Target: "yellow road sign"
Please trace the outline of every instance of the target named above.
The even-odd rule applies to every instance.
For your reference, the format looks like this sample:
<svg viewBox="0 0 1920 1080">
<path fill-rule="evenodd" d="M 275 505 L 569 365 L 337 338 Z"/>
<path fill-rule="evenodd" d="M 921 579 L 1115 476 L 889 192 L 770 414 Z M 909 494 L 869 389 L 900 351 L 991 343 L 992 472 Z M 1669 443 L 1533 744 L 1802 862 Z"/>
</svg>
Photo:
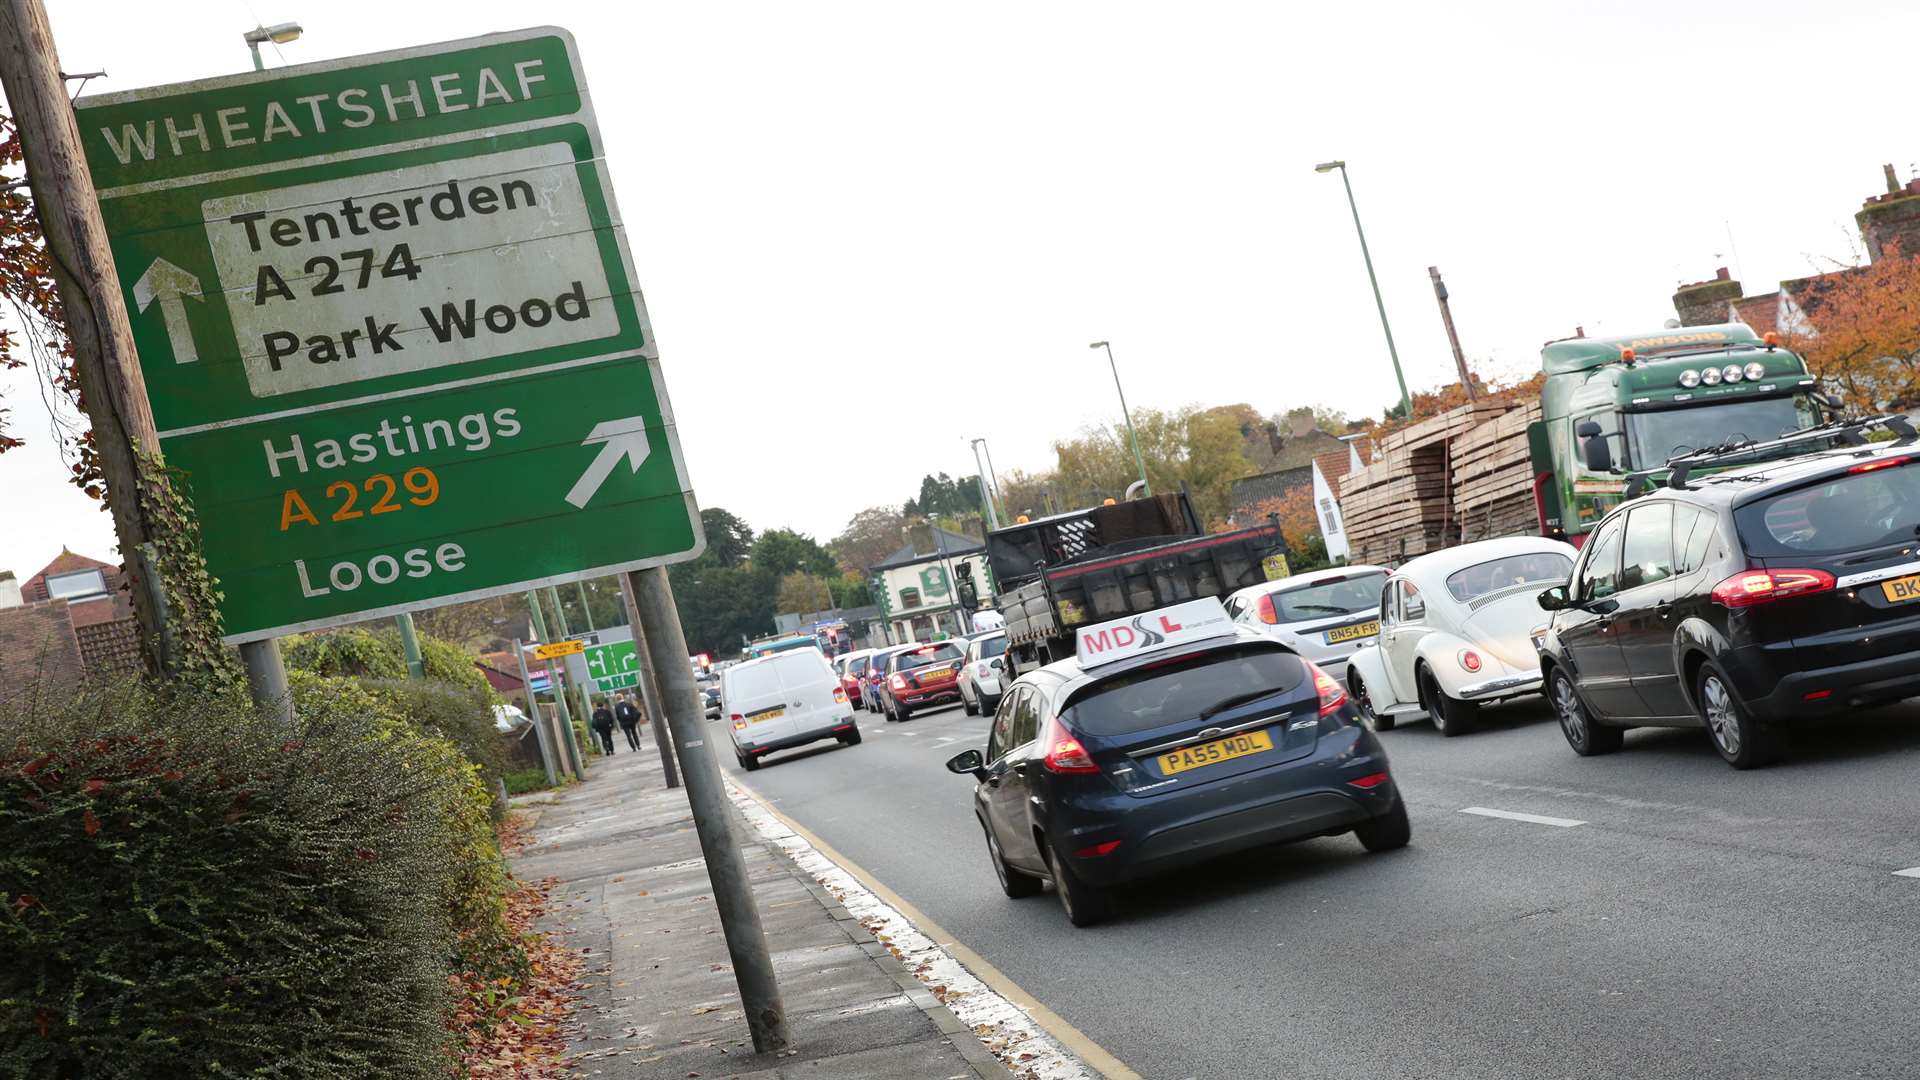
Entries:
<svg viewBox="0 0 1920 1080">
<path fill-rule="evenodd" d="M 586 647 L 583 640 L 575 639 L 538 645 L 534 650 L 536 659 L 543 660 L 557 659 L 565 656 L 582 653 Z"/>
</svg>

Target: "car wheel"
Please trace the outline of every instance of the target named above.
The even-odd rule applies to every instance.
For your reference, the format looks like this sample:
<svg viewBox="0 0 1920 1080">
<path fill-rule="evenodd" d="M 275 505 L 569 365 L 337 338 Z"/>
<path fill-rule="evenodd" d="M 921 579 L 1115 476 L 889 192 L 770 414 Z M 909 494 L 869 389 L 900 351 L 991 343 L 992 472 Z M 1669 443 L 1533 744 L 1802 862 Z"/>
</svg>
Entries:
<svg viewBox="0 0 1920 1080">
<path fill-rule="evenodd" d="M 897 720 L 904 723 L 913 715 L 913 711 L 911 707 L 904 705 L 900 705 L 896 707 L 896 716 Z"/>
<path fill-rule="evenodd" d="M 760 768 L 761 762 L 758 757 L 750 754 L 742 754 L 740 758 L 740 763 L 743 769 L 749 772 L 756 771 Z"/>
<path fill-rule="evenodd" d="M 1780 739 L 1777 729 L 1754 718 L 1737 699 L 1723 673 L 1711 662 L 1701 669 L 1696 699 L 1714 746 L 1723 758 L 1736 769 L 1749 769 L 1767 764 L 1778 756 Z"/>
<path fill-rule="evenodd" d="M 837 737 L 839 741 L 842 745 L 850 746 L 859 744 L 862 740 L 862 735 L 857 726 L 852 730 Z"/>
<path fill-rule="evenodd" d="M 971 716 L 979 715 L 980 711 L 979 707 L 974 698 L 969 698 L 963 689 L 960 696 L 965 714 Z"/>
<path fill-rule="evenodd" d="M 880 707 L 884 718 L 886 722 L 896 722 L 898 718 L 895 713 L 890 703 L 883 702 Z"/>
<path fill-rule="evenodd" d="M 1377 732 L 1391 731 L 1395 725 L 1395 718 L 1391 716 L 1381 716 L 1376 712 L 1362 677 L 1356 674 L 1350 677 L 1350 694 L 1363 720 Z"/>
<path fill-rule="evenodd" d="M 1430 672 L 1421 670 L 1422 704 L 1432 720 L 1434 728 L 1445 737 L 1452 737 L 1466 733 L 1471 730 L 1478 716 L 1478 707 L 1476 703 L 1455 699 L 1447 695 Z"/>
<path fill-rule="evenodd" d="M 1375 853 L 1397 849 L 1406 846 L 1410 840 L 1410 823 L 1403 799 L 1396 797 L 1394 808 L 1387 813 L 1356 826 L 1353 833 L 1368 852 Z"/>
<path fill-rule="evenodd" d="M 1087 884 L 1074 874 L 1062 853 L 1052 845 L 1045 845 L 1042 849 L 1050 870 L 1056 896 L 1070 921 L 1076 928 L 1095 925 L 1110 918 L 1113 913 L 1113 901 L 1110 891 Z"/>
<path fill-rule="evenodd" d="M 982 828 L 985 833 L 989 856 L 997 878 L 1006 896 L 1010 898 L 1019 899 L 1039 894 L 1043 886 L 1043 880 L 1012 868 L 1007 865 L 991 829 L 982 821 Z"/>
<path fill-rule="evenodd" d="M 1604 725 L 1595 720 L 1579 695 L 1570 676 L 1563 670 L 1556 667 L 1549 679 L 1549 697 L 1564 736 L 1575 753 L 1580 756 L 1593 756 L 1615 752 L 1622 746 L 1624 729 Z"/>
</svg>

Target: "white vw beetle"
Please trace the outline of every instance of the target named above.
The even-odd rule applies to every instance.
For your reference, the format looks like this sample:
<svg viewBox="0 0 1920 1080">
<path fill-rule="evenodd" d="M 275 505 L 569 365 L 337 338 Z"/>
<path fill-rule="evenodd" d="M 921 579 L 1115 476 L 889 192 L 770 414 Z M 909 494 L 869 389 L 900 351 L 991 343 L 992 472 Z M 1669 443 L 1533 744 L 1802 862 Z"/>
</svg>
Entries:
<svg viewBox="0 0 1920 1080">
<path fill-rule="evenodd" d="M 1468 544 L 1412 559 L 1389 578 L 1382 592 L 1378 643 L 1359 648 L 1348 662 L 1347 681 L 1351 697 L 1379 731 L 1389 730 L 1400 720 L 1429 716 L 1440 733 L 1450 737 L 1471 729 L 1482 704 L 1539 692 L 1541 676 L 1535 639 L 1545 631 L 1546 616 L 1536 601 L 1540 590 L 1568 580 L 1576 550 L 1565 542 L 1539 537 L 1511 537 Z"/>
</svg>

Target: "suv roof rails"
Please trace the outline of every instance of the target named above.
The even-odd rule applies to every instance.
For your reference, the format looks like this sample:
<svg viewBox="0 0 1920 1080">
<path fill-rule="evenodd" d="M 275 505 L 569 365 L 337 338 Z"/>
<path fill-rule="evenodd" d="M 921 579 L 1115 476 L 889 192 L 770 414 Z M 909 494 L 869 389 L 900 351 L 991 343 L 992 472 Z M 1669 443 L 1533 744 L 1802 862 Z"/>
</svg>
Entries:
<svg viewBox="0 0 1920 1080">
<path fill-rule="evenodd" d="M 1771 440 L 1734 439 L 1670 458 L 1664 466 L 1628 474 L 1625 498 L 1633 498 L 1651 487 L 1657 474 L 1667 472 L 1665 487 L 1685 491 L 1691 471 L 1718 464 L 1724 459 L 1739 458 L 1800 443 L 1834 438 L 1849 446 L 1862 447 L 1870 443 L 1867 432 L 1875 430 L 1890 431 L 1894 436 L 1893 445 L 1905 445 L 1920 438 L 1920 432 L 1906 414 L 1885 414 L 1866 418 L 1839 418 L 1788 433 Z"/>
</svg>

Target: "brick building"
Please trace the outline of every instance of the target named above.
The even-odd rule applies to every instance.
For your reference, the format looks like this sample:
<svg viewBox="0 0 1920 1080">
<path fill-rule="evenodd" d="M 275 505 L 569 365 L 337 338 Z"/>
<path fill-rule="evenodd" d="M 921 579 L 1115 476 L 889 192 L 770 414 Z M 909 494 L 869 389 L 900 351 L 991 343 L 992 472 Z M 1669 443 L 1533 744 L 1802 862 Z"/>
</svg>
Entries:
<svg viewBox="0 0 1920 1080">
<path fill-rule="evenodd" d="M 141 667 L 139 633 L 122 572 L 118 566 L 66 550 L 25 582 L 17 584 L 12 572 L 0 571 L 0 687 L 16 688 L 41 679 L 71 685 L 91 676 L 111 676 L 138 672 Z"/>
</svg>

